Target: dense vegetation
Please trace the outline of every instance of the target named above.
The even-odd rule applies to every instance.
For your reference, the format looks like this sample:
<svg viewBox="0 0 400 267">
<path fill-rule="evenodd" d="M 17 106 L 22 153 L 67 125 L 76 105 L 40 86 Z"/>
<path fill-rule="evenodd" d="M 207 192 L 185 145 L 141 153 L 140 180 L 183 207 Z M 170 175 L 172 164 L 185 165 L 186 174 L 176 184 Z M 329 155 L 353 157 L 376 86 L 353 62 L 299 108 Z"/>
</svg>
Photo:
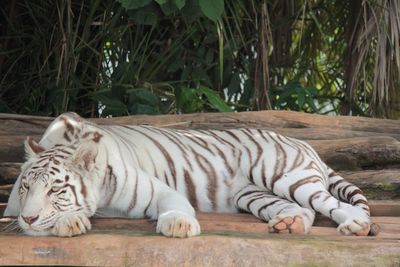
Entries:
<svg viewBox="0 0 400 267">
<path fill-rule="evenodd" d="M 287 109 L 320 113 L 363 115 L 394 118 L 400 118 L 400 0 L 270 0 L 266 1 L 248 0 L 122 0 L 114 1 L 98 0 L 84 1 L 68 0 L 44 1 L 10 0 L 0 5 L 0 112 L 51 115 L 56 115 L 67 110 L 73 110 L 85 116 L 97 116 L 137 114 L 184 113 L 208 111 L 236 111 L 270 109 Z"/>
</svg>

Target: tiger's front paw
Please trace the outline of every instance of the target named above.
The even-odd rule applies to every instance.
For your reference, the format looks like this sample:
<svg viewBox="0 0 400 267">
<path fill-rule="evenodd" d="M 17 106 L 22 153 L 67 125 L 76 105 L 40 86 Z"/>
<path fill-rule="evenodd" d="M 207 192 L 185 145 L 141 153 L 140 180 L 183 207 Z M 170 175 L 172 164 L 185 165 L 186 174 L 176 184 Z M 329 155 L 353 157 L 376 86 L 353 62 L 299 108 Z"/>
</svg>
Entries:
<svg viewBox="0 0 400 267">
<path fill-rule="evenodd" d="M 180 237 L 178 238 L 189 237 L 199 235 L 201 231 L 200 226 L 197 220 L 194 216 L 189 215 L 180 211 L 169 211 L 159 215 L 157 225 L 157 233 L 161 233 L 166 236 L 171 237 Z"/>
<path fill-rule="evenodd" d="M 59 219 L 54 226 L 51 231 L 52 234 L 61 237 L 70 237 L 86 233 L 87 231 L 91 229 L 91 224 L 87 216 L 83 214 L 76 214 Z"/>
</svg>

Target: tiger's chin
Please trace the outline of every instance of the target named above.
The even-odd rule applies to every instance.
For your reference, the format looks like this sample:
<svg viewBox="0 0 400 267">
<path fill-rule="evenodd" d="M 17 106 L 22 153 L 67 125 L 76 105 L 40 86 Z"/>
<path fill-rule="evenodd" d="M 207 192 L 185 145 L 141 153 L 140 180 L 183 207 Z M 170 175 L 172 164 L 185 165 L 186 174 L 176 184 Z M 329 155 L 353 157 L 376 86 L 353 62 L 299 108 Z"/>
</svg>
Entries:
<svg viewBox="0 0 400 267">
<path fill-rule="evenodd" d="M 81 213 L 77 213 L 79 214 L 75 214 L 61 217 L 55 223 L 55 224 L 50 227 L 43 229 L 37 229 L 37 227 L 32 226 L 28 226 L 19 224 L 23 230 L 25 234 L 32 236 L 50 236 L 67 237 L 71 237 L 81 235 L 87 233 L 91 229 L 91 225 L 90 221 L 86 215 Z"/>
<path fill-rule="evenodd" d="M 52 235 L 51 228 L 47 228 L 49 229 L 42 230 L 26 229 L 24 229 L 24 233 L 31 236 L 48 236 Z"/>
</svg>

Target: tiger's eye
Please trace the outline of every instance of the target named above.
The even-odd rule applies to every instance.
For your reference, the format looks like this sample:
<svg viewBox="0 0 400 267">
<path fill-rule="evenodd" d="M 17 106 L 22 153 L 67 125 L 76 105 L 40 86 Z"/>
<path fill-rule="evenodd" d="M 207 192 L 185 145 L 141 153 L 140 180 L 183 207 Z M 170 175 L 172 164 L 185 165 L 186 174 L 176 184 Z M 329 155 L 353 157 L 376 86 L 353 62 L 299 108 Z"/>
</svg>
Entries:
<svg viewBox="0 0 400 267">
<path fill-rule="evenodd" d="M 53 188 L 52 186 L 50 190 L 49 190 L 47 195 L 49 195 L 49 196 L 53 193 L 55 193 L 61 190 L 63 187 L 57 186 L 53 186 Z"/>
<path fill-rule="evenodd" d="M 51 189 L 52 192 L 56 192 L 60 191 L 63 187 L 57 186 L 53 186 Z"/>
</svg>

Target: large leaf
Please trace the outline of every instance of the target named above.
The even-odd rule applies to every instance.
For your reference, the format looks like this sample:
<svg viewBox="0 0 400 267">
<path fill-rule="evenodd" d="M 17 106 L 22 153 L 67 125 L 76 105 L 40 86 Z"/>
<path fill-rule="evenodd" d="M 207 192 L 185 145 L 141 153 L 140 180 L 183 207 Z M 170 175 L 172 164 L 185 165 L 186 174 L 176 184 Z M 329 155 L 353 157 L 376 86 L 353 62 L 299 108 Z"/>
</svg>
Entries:
<svg viewBox="0 0 400 267">
<path fill-rule="evenodd" d="M 113 97 L 106 93 L 102 94 L 93 94 L 92 97 L 94 100 L 98 101 L 98 104 L 101 104 L 104 108 L 102 115 L 104 116 L 111 115 L 118 116 L 123 115 L 127 115 L 128 113 L 126 105 L 120 100 L 114 97 Z"/>
<path fill-rule="evenodd" d="M 128 10 L 137 9 L 145 6 L 151 2 L 153 0 L 118 0 L 116 1 L 120 2 L 123 7 Z"/>
<path fill-rule="evenodd" d="M 155 2 L 156 2 L 160 5 L 164 4 L 168 1 L 166 0 L 155 0 Z"/>
<path fill-rule="evenodd" d="M 194 17 L 200 16 L 203 14 L 199 5 L 198 0 L 186 0 L 185 3 L 184 7 L 181 10 L 182 14 L 187 17 L 193 18 Z M 178 6 L 179 6 L 177 2 L 176 4 Z M 178 1 L 180 0 L 175 0 Z"/>
<path fill-rule="evenodd" d="M 185 6 L 186 0 L 174 0 L 174 2 L 177 8 L 180 9 L 181 9 Z"/>
<path fill-rule="evenodd" d="M 187 113 L 200 112 L 203 108 L 203 102 L 198 95 L 196 89 L 184 87 L 180 87 L 175 90 L 176 100 L 176 104 L 177 108 L 180 112 Z"/>
<path fill-rule="evenodd" d="M 199 4 L 202 11 L 204 15 L 211 19 L 211 20 L 216 21 L 220 18 L 224 10 L 224 1 L 222 0 L 199 0 Z"/>
<path fill-rule="evenodd" d="M 161 5 L 160 4 L 161 10 L 162 10 L 164 14 L 168 16 L 173 14 L 174 12 L 178 11 L 178 9 L 174 2 L 172 0 L 168 0 L 167 2 Z"/>
<path fill-rule="evenodd" d="M 158 22 L 159 15 L 157 12 L 157 5 L 153 3 L 137 10 L 132 10 L 127 13 L 131 16 L 130 17 L 134 19 L 136 23 L 144 25 L 154 25 Z"/>
<path fill-rule="evenodd" d="M 220 112 L 231 112 L 232 110 L 218 94 L 213 90 L 209 88 L 202 86 L 198 88 L 198 91 L 204 94 L 207 98 L 211 106 L 216 109 Z"/>
<path fill-rule="evenodd" d="M 151 115 L 160 114 L 160 97 L 147 88 L 136 88 L 136 89 L 128 91 L 129 95 L 129 109 L 131 114 L 147 114 Z"/>
</svg>

